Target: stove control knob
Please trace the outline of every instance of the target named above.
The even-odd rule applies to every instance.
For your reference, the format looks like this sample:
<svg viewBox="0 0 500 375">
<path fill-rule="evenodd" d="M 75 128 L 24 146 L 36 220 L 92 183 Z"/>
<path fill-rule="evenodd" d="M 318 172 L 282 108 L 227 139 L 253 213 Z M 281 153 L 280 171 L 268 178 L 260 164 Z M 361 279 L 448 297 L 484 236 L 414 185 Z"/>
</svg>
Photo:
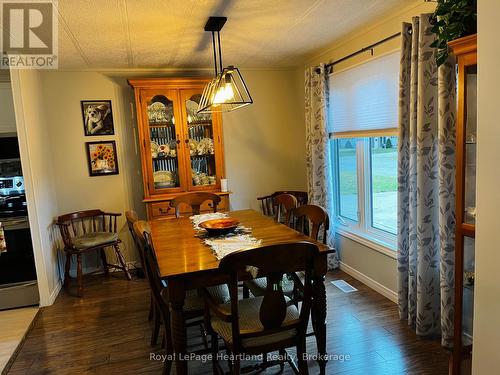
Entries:
<svg viewBox="0 0 500 375">
<path fill-rule="evenodd" d="M 21 187 L 23 183 L 20 181 L 19 180 L 16 184 L 17 187 Z"/>
</svg>

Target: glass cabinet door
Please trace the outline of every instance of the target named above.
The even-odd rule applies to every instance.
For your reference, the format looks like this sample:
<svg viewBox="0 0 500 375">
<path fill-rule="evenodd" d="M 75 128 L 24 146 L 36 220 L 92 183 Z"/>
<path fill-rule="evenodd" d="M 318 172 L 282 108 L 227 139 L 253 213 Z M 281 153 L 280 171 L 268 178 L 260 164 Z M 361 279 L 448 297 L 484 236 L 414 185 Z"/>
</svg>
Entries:
<svg viewBox="0 0 500 375">
<path fill-rule="evenodd" d="M 459 71 L 463 72 L 462 81 L 459 80 L 459 90 L 462 90 L 462 112 L 459 104 L 459 115 L 462 122 L 458 124 L 457 132 L 460 138 L 457 148 L 461 154 L 457 169 L 457 178 L 462 181 L 462 190 L 457 184 L 458 198 L 461 202 L 457 202 L 457 206 L 462 208 L 462 218 L 457 231 L 457 253 L 455 265 L 456 269 L 456 293 L 462 293 L 456 299 L 456 304 L 460 307 L 456 310 L 462 314 L 460 318 L 456 315 L 454 319 L 461 319 L 455 325 L 455 334 L 461 333 L 460 337 L 455 339 L 454 344 L 457 348 L 454 353 L 454 372 L 463 375 L 471 373 L 471 366 L 473 338 L 474 294 L 475 268 L 475 239 L 476 205 L 476 155 L 477 133 L 477 67 L 475 57 L 472 65 L 466 58 L 463 65 L 459 65 Z M 460 370 L 456 369 L 460 366 Z"/>
<path fill-rule="evenodd" d="M 474 302 L 475 258 L 476 188 L 476 159 L 477 123 L 477 35 L 472 35 L 449 42 L 449 46 L 456 56 L 457 90 L 456 147 L 456 215 L 455 254 L 454 327 L 452 357 L 450 363 L 450 374 L 457 375 L 472 374 L 472 369 Z"/>
<path fill-rule="evenodd" d="M 472 344 L 473 330 L 473 316 L 474 294 L 475 268 L 475 239 L 470 237 L 464 236 L 463 273 L 463 291 L 462 324 L 462 330 L 463 334 L 462 339 L 462 346 L 467 347 Z"/>
<path fill-rule="evenodd" d="M 464 207 L 463 222 L 469 224 L 475 224 L 476 210 L 476 153 L 477 131 L 477 65 L 465 66 L 465 96 L 466 100 L 465 107 L 465 136 L 464 165 L 465 169 L 464 194 Z"/>
<path fill-rule="evenodd" d="M 182 182 L 182 174 L 181 155 L 179 155 L 180 145 L 181 141 L 179 137 L 181 124 L 181 118 L 177 110 L 178 96 L 177 91 L 173 90 L 165 90 L 160 93 L 148 91 L 144 93 L 142 102 L 145 114 L 144 113 L 145 120 L 148 126 L 146 127 L 148 134 L 145 134 L 145 139 L 149 139 L 150 155 L 150 165 L 149 188 L 151 193 L 165 192 L 166 190 L 177 191 L 181 190 Z"/>
<path fill-rule="evenodd" d="M 189 186 L 191 190 L 212 190 L 218 187 L 220 183 L 219 178 L 221 171 L 218 170 L 219 166 L 220 150 L 220 138 L 218 135 L 218 123 L 216 118 L 218 115 L 197 113 L 199 103 L 201 98 L 202 90 L 181 90 L 181 96 L 182 110 L 186 128 L 185 141 L 185 151 L 189 156 L 188 175 Z"/>
</svg>

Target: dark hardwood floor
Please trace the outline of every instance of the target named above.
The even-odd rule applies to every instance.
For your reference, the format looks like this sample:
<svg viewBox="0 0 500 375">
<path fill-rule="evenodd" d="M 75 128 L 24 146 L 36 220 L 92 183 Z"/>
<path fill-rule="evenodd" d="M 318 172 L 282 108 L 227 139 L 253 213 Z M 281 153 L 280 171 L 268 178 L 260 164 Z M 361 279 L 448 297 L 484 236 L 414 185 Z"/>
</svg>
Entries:
<svg viewBox="0 0 500 375">
<path fill-rule="evenodd" d="M 151 327 L 147 320 L 149 294 L 146 281 L 141 279 L 133 279 L 130 283 L 115 274 L 107 279 L 102 276 L 90 276 L 85 278 L 85 297 L 81 300 L 62 291 L 54 305 L 42 310 L 8 374 L 148 374 L 161 373 L 162 363 L 150 359 L 151 353 L 163 353 L 159 347 L 151 348 L 149 344 Z M 448 352 L 441 347 L 439 341 L 421 339 L 403 322 L 399 321 L 396 305 L 343 272 L 337 271 L 329 273 L 327 282 L 328 304 L 328 354 L 338 356 L 328 362 L 327 374 L 447 374 Z M 328 282 L 335 279 L 344 279 L 357 288 L 357 292 L 345 294 Z M 211 364 L 194 361 L 189 364 L 190 374 L 211 374 Z M 199 329 L 193 328 L 188 331 L 190 350 L 200 349 Z M 314 338 L 310 336 L 307 347 L 309 353 L 316 353 Z M 310 374 L 317 374 L 317 367 L 314 361 L 309 361 Z M 263 373 L 272 374 L 279 372 L 279 367 L 272 367 Z M 292 374 L 291 369 L 286 365 L 284 374 Z"/>
</svg>

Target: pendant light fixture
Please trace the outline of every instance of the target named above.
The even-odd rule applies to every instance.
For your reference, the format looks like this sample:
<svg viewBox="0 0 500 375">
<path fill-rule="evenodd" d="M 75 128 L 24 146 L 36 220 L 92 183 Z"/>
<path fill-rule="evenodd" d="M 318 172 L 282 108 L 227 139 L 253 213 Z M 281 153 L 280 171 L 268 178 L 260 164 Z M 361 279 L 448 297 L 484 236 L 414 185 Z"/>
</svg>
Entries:
<svg viewBox="0 0 500 375">
<path fill-rule="evenodd" d="M 215 76 L 213 80 L 208 83 L 203 92 L 198 108 L 197 113 L 225 112 L 234 110 L 253 103 L 251 96 L 241 74 L 237 68 L 231 65 L 223 68 L 220 38 L 220 31 L 228 19 L 225 17 L 209 17 L 204 30 L 212 32 L 212 40 Z"/>
</svg>

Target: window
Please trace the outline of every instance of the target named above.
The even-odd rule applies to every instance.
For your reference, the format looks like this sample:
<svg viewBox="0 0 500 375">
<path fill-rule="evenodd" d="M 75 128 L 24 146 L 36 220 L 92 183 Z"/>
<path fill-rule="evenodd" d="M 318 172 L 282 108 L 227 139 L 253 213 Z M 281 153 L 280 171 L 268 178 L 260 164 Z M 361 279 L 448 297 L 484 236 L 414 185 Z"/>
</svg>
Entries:
<svg viewBox="0 0 500 375">
<path fill-rule="evenodd" d="M 371 227 L 397 235 L 397 137 L 377 137 L 375 138 L 369 138 L 370 146 L 370 168 L 369 172 L 370 176 L 371 212 Z"/>
<path fill-rule="evenodd" d="M 358 178 L 358 174 L 356 150 L 357 139 L 353 138 L 354 139 L 342 139 L 338 141 L 336 149 L 337 161 L 337 173 L 338 179 L 337 183 L 338 189 L 338 215 L 356 222 L 358 221 L 358 186 L 357 182 Z"/>
<path fill-rule="evenodd" d="M 399 54 L 393 53 L 330 76 L 330 124 L 332 128 L 330 133 L 333 176 L 336 195 L 335 205 L 339 231 L 374 242 L 386 248 L 395 249 L 397 229 L 397 139 Z"/>
</svg>

